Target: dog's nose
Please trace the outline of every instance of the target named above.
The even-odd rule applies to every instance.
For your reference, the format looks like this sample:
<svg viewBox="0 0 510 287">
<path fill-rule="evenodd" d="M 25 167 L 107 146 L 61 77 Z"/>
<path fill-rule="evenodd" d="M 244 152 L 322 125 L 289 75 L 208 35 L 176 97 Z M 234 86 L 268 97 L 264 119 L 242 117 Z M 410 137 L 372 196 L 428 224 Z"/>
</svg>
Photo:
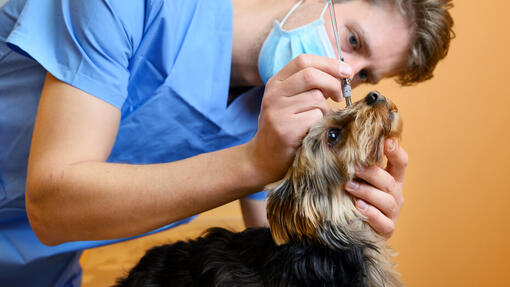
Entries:
<svg viewBox="0 0 510 287">
<path fill-rule="evenodd" d="M 367 105 L 373 105 L 378 102 L 385 102 L 386 100 L 386 98 L 378 92 L 376 91 L 372 91 L 366 96 L 365 101 Z"/>
</svg>

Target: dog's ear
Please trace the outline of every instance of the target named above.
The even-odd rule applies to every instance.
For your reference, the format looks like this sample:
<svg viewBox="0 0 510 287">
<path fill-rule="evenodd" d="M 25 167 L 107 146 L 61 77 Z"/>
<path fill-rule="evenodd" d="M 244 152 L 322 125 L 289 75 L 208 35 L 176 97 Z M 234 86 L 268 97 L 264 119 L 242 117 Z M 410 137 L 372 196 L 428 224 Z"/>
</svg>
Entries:
<svg viewBox="0 0 510 287">
<path fill-rule="evenodd" d="M 343 185 L 344 181 L 335 158 L 330 156 L 326 156 L 327 151 L 321 147 L 319 151 L 316 144 L 309 137 L 297 151 L 296 157 L 286 176 L 277 187 L 269 192 L 267 208 L 268 219 L 273 238 L 277 244 L 284 244 L 294 240 L 300 240 L 317 239 L 318 227 L 329 221 L 335 221 L 334 216 L 342 216 L 342 212 L 333 209 L 332 207 L 342 208 L 343 205 L 338 202 L 346 200 L 338 188 Z"/>
<path fill-rule="evenodd" d="M 276 244 L 280 245 L 288 243 L 294 240 L 309 238 L 313 237 L 315 233 L 315 223 L 303 215 L 303 211 L 298 210 L 302 206 L 299 201 L 299 196 L 295 189 L 296 185 L 291 177 L 287 177 L 273 190 L 270 193 L 268 198 L 267 211 L 268 219 L 272 236 Z"/>
</svg>

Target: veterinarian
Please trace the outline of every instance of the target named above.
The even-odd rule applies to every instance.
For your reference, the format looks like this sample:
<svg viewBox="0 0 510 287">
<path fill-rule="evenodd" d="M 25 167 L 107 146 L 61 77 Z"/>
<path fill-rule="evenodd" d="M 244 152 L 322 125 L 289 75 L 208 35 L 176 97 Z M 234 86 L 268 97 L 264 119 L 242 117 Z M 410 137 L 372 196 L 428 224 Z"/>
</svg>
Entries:
<svg viewBox="0 0 510 287">
<path fill-rule="evenodd" d="M 410 84 L 429 79 L 437 62 L 447 54 L 452 23 L 445 1 L 354 0 L 336 4 L 335 8 L 346 64 L 334 59 L 331 27 L 323 0 L 167 0 L 138 1 L 104 0 L 9 0 L 0 11 L 0 286 L 80 286 L 81 270 L 78 260 L 82 250 L 170 228 L 189 221 L 196 214 L 240 198 L 246 226 L 265 225 L 264 195 L 256 192 L 283 176 L 310 125 L 321 118 L 328 110 L 326 98 L 341 101 L 340 79 L 353 78 L 353 86 L 395 76 L 401 84 Z M 356 204 L 378 234 L 390 238 L 403 202 L 402 187 L 407 161 L 406 152 L 393 142 L 386 142 L 387 168 L 365 167 L 357 175 L 367 183 L 349 183 L 347 187 L 358 199 Z"/>
</svg>

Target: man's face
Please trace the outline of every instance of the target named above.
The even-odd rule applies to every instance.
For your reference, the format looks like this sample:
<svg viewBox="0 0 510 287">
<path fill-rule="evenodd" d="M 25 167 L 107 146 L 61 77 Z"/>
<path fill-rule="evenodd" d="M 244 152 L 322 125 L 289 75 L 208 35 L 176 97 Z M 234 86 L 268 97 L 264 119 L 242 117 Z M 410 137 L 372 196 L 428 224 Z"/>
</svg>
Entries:
<svg viewBox="0 0 510 287">
<path fill-rule="evenodd" d="M 398 11 L 388 4 L 371 4 L 366 1 L 357 0 L 340 3 L 335 5 L 335 10 L 343 57 L 347 63 L 351 65 L 356 76 L 352 82 L 353 87 L 363 83 L 376 83 L 383 78 L 394 76 L 405 62 L 410 41 L 410 29 L 407 20 Z M 336 54 L 336 46 L 330 18 L 327 12 L 324 17 L 325 25 Z"/>
<path fill-rule="evenodd" d="M 352 82 L 353 87 L 363 83 L 376 83 L 383 78 L 395 75 L 406 59 L 410 41 L 410 30 L 407 20 L 398 11 L 388 4 L 372 4 L 362 0 L 353 0 L 335 4 L 335 10 L 343 57 L 346 62 L 351 65 L 356 76 Z M 317 0 L 316 2 L 304 4 L 290 17 L 285 25 L 285 29 L 293 29 L 311 22 L 318 17 L 326 2 Z M 324 14 L 325 26 L 334 50 L 336 54 L 336 46 L 329 11 Z"/>
</svg>

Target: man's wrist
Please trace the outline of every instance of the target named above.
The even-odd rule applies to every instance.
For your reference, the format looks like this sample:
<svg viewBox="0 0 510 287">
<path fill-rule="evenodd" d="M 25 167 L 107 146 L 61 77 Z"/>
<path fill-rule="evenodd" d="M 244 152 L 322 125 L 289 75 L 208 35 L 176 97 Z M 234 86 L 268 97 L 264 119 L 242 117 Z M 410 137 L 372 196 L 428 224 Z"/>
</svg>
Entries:
<svg viewBox="0 0 510 287">
<path fill-rule="evenodd" d="M 272 182 L 271 177 L 267 169 L 265 169 L 259 158 L 257 156 L 252 142 L 249 142 L 239 146 L 243 159 L 242 162 L 243 178 L 245 178 L 248 185 L 255 190 L 258 191 L 262 190 L 264 187 Z"/>
</svg>

